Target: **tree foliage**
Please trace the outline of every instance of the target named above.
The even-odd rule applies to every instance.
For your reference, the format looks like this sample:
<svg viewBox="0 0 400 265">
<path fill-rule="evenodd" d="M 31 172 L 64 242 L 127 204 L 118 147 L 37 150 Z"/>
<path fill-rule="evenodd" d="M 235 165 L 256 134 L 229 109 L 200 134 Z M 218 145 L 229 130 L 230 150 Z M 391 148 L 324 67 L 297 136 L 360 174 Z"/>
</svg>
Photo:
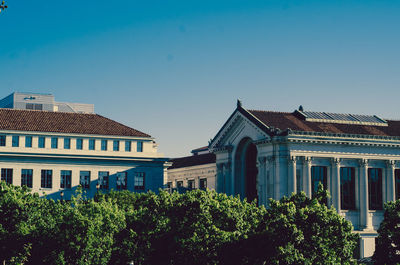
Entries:
<svg viewBox="0 0 400 265">
<path fill-rule="evenodd" d="M 235 197 L 210 191 L 196 190 L 182 194 L 161 191 L 157 194 L 153 193 L 132 193 L 127 191 L 98 194 L 95 199 L 83 199 L 79 194 L 69 202 L 63 202 L 40 198 L 37 194 L 31 194 L 27 188 L 13 187 L 1 181 L 0 186 L 0 258 L 10 264 L 124 264 L 132 262 L 136 264 L 316 264 L 351 263 L 351 256 L 357 241 L 357 236 L 351 233 L 351 225 L 322 202 L 326 200 L 326 194 L 321 190 L 314 199 L 307 198 L 303 193 L 276 201 L 272 200 L 268 209 Z"/>
<path fill-rule="evenodd" d="M 392 202 L 385 203 L 385 209 L 384 218 L 378 230 L 378 236 L 376 240 L 376 249 L 373 258 L 376 264 L 400 264 L 400 200 Z"/>
<path fill-rule="evenodd" d="M 322 190 L 322 185 L 314 199 L 308 199 L 302 191 L 302 193 L 293 195 L 289 198 L 284 197 L 279 201 L 271 200 L 269 208 L 262 221 L 258 227 L 256 233 L 250 234 L 248 238 L 227 244 L 220 255 L 224 258 L 223 263 L 228 264 L 350 264 L 354 263 L 352 257 L 358 241 L 358 235 L 353 233 L 351 223 L 338 215 L 334 209 L 330 209 L 324 204 L 327 200 L 327 192 Z"/>
</svg>

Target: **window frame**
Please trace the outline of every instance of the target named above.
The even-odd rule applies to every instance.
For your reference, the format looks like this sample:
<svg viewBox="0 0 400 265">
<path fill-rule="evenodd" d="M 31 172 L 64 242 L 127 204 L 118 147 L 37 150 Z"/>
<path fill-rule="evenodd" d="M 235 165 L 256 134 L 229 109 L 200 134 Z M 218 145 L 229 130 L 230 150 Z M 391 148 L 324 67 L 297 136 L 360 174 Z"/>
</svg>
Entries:
<svg viewBox="0 0 400 265">
<path fill-rule="evenodd" d="M 83 150 L 83 139 L 81 138 L 77 138 L 76 141 L 76 150 Z"/>
<path fill-rule="evenodd" d="M 113 140 L 113 151 L 119 151 L 120 149 L 120 141 L 118 140 Z"/>
<path fill-rule="evenodd" d="M 12 185 L 13 183 L 13 169 L 11 168 L 1 168 L 1 181 L 5 181 L 7 183 Z"/>
<path fill-rule="evenodd" d="M 58 149 L 58 137 L 51 137 L 51 148 L 54 149 Z"/>
<path fill-rule="evenodd" d="M 2 135 L 4 134 L 0 135 L 0 146 L 4 146 L 5 148 L 6 144 L 6 135 Z"/>
<path fill-rule="evenodd" d="M 199 189 L 204 190 L 208 189 L 207 188 L 207 178 L 200 178 L 199 181 Z"/>
<path fill-rule="evenodd" d="M 368 209 L 371 210 L 383 210 L 383 182 L 382 171 L 384 171 L 380 168 L 368 168 Z M 376 177 L 376 181 L 372 181 L 375 179 Z"/>
<path fill-rule="evenodd" d="M 89 139 L 89 150 L 95 150 L 95 139 Z"/>
<path fill-rule="evenodd" d="M 102 139 L 101 142 L 101 151 L 107 151 L 108 145 L 108 140 L 106 139 Z"/>
<path fill-rule="evenodd" d="M 137 190 L 145 190 L 145 172 L 135 172 L 134 175 L 134 189 Z"/>
<path fill-rule="evenodd" d="M 109 171 L 99 171 L 98 173 L 99 189 L 104 190 L 108 190 L 109 188 Z"/>
<path fill-rule="evenodd" d="M 53 170 L 49 169 L 42 169 L 41 172 L 41 188 L 44 189 L 52 189 L 52 182 L 53 174 Z"/>
<path fill-rule="evenodd" d="M 355 168 L 353 167 L 340 167 L 340 208 L 344 210 L 355 210 L 356 208 L 356 203 L 355 184 Z"/>
<path fill-rule="evenodd" d="M 137 141 L 137 152 L 143 152 L 143 141 Z"/>
<path fill-rule="evenodd" d="M 325 166 L 320 166 L 316 165 L 311 167 L 311 185 L 312 197 L 313 199 L 318 189 L 318 186 L 321 181 L 322 181 L 323 188 L 326 190 L 328 190 L 328 180 L 327 167 Z"/>
<path fill-rule="evenodd" d="M 45 148 L 46 142 L 46 137 L 42 136 L 39 136 L 38 139 L 38 148 Z"/>
<path fill-rule="evenodd" d="M 31 136 L 25 136 L 25 147 L 28 148 L 32 148 L 33 137 Z M 29 138 L 29 142 L 28 140 Z"/>
<path fill-rule="evenodd" d="M 68 149 L 67 150 L 71 149 L 71 138 L 67 137 L 65 137 L 64 140 L 64 149 Z"/>
<path fill-rule="evenodd" d="M 128 184 L 128 175 L 126 171 L 124 172 L 119 172 L 117 173 L 116 184 L 116 189 L 119 190 L 127 190 Z"/>
<path fill-rule="evenodd" d="M 60 173 L 60 188 L 65 189 L 71 189 L 72 175 L 72 171 L 70 170 L 61 170 Z"/>
<path fill-rule="evenodd" d="M 12 135 L 12 147 L 19 147 L 19 135 Z"/>
<path fill-rule="evenodd" d="M 127 152 L 131 152 L 132 148 L 131 149 L 132 145 L 132 141 L 128 140 L 126 140 L 125 143 L 125 151 Z"/>
<path fill-rule="evenodd" d="M 21 186 L 27 186 L 28 188 L 32 188 L 33 186 L 33 169 L 21 169 Z"/>
<path fill-rule="evenodd" d="M 80 171 L 80 176 L 79 180 L 80 186 L 84 189 L 90 189 L 91 175 L 91 171 L 87 171 L 84 170 Z M 88 173 L 89 174 L 84 174 L 84 173 Z"/>
</svg>

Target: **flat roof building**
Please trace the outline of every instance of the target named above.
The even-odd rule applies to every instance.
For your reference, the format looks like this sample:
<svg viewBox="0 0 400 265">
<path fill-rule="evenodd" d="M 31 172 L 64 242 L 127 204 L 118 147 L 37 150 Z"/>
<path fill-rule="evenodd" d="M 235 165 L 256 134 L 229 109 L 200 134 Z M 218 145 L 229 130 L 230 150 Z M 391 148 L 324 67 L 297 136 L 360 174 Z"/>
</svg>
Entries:
<svg viewBox="0 0 400 265">
<path fill-rule="evenodd" d="M 33 110 L 38 110 L 60 112 L 86 113 L 94 113 L 94 104 L 73 103 L 61 102 L 56 102 L 54 96 L 51 94 L 33 93 L 15 92 L 0 100 L 0 108 L 22 109 Z"/>
</svg>

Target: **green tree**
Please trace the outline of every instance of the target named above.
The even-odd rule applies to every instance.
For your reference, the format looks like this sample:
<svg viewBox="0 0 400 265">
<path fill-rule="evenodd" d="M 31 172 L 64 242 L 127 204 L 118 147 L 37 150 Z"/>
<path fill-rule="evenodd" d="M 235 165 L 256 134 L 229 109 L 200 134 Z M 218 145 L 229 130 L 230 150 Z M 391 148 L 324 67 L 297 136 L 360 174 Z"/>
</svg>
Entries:
<svg viewBox="0 0 400 265">
<path fill-rule="evenodd" d="M 400 264 L 400 200 L 393 202 L 389 202 L 385 204 L 385 209 L 384 218 L 378 230 L 378 236 L 376 240 L 376 248 L 374 253 L 373 258 L 376 264 Z"/>
<path fill-rule="evenodd" d="M 327 192 L 322 190 L 322 185 L 314 199 L 308 199 L 302 191 L 302 193 L 293 195 L 289 198 L 284 197 L 279 201 L 271 200 L 269 208 L 258 228 L 256 233 L 249 234 L 248 238 L 229 243 L 220 250 L 221 263 L 226 264 L 349 264 L 354 263 L 352 256 L 358 241 L 358 235 L 353 233 L 351 223 L 338 215 L 334 209 L 329 209 L 325 204 Z"/>
<path fill-rule="evenodd" d="M 25 187 L 17 187 L 7 184 L 3 180 L 0 183 L 0 260 L 5 261 L 9 264 L 18 264 L 27 261 L 29 253 L 30 253 L 31 245 L 28 239 L 31 233 L 35 228 L 33 221 L 38 215 L 38 210 L 40 207 L 40 202 L 37 194 L 31 194 L 29 189 Z"/>
<path fill-rule="evenodd" d="M 55 202 L 52 200 L 45 200 L 41 209 L 41 218 L 36 220 L 36 229 L 31 236 L 32 248 L 31 257 L 26 264 L 109 264 L 109 261 L 114 243 L 114 235 L 125 226 L 125 217 L 124 212 L 118 209 L 117 205 L 107 201 L 81 200 L 79 196 L 68 203 Z"/>
<path fill-rule="evenodd" d="M 125 264 L 129 261 L 134 261 L 135 264 L 216 264 L 218 260 L 217 251 L 222 244 L 245 237 L 249 233 L 255 230 L 266 211 L 264 207 L 259 207 L 241 200 L 237 197 L 233 197 L 211 191 L 206 191 L 195 190 L 184 194 L 172 193 L 172 194 L 162 191 L 157 195 L 153 193 L 139 194 L 124 192 L 112 192 L 105 195 L 101 195 L 97 198 L 111 199 L 126 211 L 127 227 L 121 231 L 117 237 L 119 242 L 114 249 L 111 261 L 114 264 Z"/>
</svg>

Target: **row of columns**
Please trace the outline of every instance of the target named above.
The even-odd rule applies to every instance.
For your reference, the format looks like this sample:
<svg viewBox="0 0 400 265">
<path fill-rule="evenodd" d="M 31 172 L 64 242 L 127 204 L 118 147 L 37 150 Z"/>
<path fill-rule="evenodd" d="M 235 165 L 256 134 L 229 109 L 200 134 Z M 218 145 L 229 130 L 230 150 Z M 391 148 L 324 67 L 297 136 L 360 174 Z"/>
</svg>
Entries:
<svg viewBox="0 0 400 265">
<path fill-rule="evenodd" d="M 368 169 L 368 159 L 359 159 L 359 202 L 360 224 L 361 227 L 367 230 L 373 229 L 372 228 L 371 218 L 369 218 L 369 214 Z M 332 190 L 332 205 L 340 212 L 341 206 L 340 181 L 340 158 L 331 158 L 332 173 L 331 180 Z M 384 201 L 395 201 L 395 161 L 392 160 L 388 160 L 386 170 L 386 179 L 385 183 L 386 187 L 381 187 L 387 192 L 383 192 Z M 302 189 L 310 198 L 312 194 L 311 175 L 312 157 L 303 157 L 303 182 Z M 297 192 L 297 181 L 296 172 L 297 168 L 296 161 L 298 160 L 293 156 L 288 159 L 289 166 L 288 171 L 288 188 L 289 194 Z"/>
</svg>

